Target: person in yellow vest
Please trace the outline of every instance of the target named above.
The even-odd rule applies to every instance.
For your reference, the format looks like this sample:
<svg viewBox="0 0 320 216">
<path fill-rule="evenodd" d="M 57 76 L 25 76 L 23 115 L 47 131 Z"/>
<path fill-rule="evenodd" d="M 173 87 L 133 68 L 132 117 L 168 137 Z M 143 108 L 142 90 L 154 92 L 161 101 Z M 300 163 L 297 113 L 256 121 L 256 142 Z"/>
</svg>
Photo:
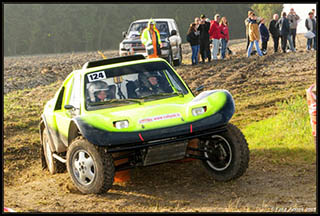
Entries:
<svg viewBox="0 0 320 216">
<path fill-rule="evenodd" d="M 148 23 L 148 27 L 143 30 L 141 37 L 141 41 L 144 45 L 146 49 L 147 55 L 148 53 L 148 58 L 156 58 L 160 56 L 161 52 L 162 45 L 160 37 L 160 34 L 157 28 L 156 29 L 156 24 L 154 20 L 152 19 L 150 19 Z"/>
</svg>

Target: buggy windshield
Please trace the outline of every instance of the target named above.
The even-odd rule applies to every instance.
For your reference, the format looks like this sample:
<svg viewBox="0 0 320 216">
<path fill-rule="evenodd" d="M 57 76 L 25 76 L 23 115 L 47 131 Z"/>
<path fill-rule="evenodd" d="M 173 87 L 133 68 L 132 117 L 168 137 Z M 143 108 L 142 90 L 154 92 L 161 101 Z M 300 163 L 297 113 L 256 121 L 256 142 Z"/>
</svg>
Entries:
<svg viewBox="0 0 320 216">
<path fill-rule="evenodd" d="M 134 103 L 142 103 L 145 101 L 157 100 L 174 96 L 187 94 L 188 91 L 183 83 L 171 68 L 164 62 L 152 62 L 148 63 L 137 64 L 113 68 L 87 73 L 85 79 L 86 105 L 86 110 L 93 110 L 111 107 L 126 105 Z"/>
</svg>

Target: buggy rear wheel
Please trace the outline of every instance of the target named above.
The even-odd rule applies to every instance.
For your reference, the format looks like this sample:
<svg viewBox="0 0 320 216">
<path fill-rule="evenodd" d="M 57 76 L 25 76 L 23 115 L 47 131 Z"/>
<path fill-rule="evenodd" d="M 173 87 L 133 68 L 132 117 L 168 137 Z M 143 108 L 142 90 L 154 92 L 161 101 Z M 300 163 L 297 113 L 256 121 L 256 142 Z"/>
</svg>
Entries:
<svg viewBox="0 0 320 216">
<path fill-rule="evenodd" d="M 58 161 L 53 157 L 53 153 L 50 148 L 50 140 L 48 135 L 47 128 L 44 128 L 43 131 L 42 138 L 43 150 L 44 156 L 48 170 L 49 170 L 50 174 L 60 173 L 64 172 L 66 167 L 64 166 L 66 165 L 59 161 Z"/>
</svg>

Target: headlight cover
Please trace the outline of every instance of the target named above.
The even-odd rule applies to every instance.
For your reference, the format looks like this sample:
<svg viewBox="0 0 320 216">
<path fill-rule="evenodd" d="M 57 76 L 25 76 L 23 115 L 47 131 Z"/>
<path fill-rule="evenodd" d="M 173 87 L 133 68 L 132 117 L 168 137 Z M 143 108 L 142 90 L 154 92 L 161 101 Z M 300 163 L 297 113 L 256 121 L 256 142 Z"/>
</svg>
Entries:
<svg viewBox="0 0 320 216">
<path fill-rule="evenodd" d="M 192 111 L 192 115 L 195 116 L 201 115 L 206 112 L 207 108 L 206 106 L 202 106 L 204 107 L 193 108 Z"/>
<path fill-rule="evenodd" d="M 129 123 L 128 120 L 124 120 L 120 121 L 117 121 L 113 122 L 114 127 L 118 129 L 122 129 L 127 128 L 129 127 Z"/>
<path fill-rule="evenodd" d="M 131 48 L 131 44 L 124 44 L 124 48 L 126 49 L 130 49 Z"/>
</svg>

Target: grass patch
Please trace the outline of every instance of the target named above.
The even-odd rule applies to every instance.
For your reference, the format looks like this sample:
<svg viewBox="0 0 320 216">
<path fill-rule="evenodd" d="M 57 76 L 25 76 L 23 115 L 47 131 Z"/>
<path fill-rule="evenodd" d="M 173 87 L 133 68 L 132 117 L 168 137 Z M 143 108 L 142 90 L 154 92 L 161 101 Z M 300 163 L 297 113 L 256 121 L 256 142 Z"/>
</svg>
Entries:
<svg viewBox="0 0 320 216">
<path fill-rule="evenodd" d="M 315 162 L 315 148 L 314 139 L 311 132 L 310 118 L 309 117 L 307 102 L 305 98 L 300 96 L 296 96 L 281 103 L 276 103 L 276 107 L 280 112 L 275 116 L 261 121 L 252 123 L 248 125 L 242 130 L 248 142 L 250 150 L 256 155 L 268 157 L 272 161 L 275 163 L 281 163 L 281 161 L 300 162 Z"/>
<path fill-rule="evenodd" d="M 39 137 L 35 141 L 34 137 L 38 135 L 38 127 L 45 103 L 51 98 L 53 97 L 58 88 L 61 83 L 60 81 L 54 83 L 47 86 L 41 86 L 31 89 L 27 89 L 14 91 L 4 95 L 4 120 L 3 124 L 4 128 L 4 135 L 6 147 L 18 146 L 20 144 L 13 142 L 9 141 L 14 139 L 24 135 L 25 139 L 23 141 L 31 144 L 35 142 L 40 144 Z"/>
</svg>

